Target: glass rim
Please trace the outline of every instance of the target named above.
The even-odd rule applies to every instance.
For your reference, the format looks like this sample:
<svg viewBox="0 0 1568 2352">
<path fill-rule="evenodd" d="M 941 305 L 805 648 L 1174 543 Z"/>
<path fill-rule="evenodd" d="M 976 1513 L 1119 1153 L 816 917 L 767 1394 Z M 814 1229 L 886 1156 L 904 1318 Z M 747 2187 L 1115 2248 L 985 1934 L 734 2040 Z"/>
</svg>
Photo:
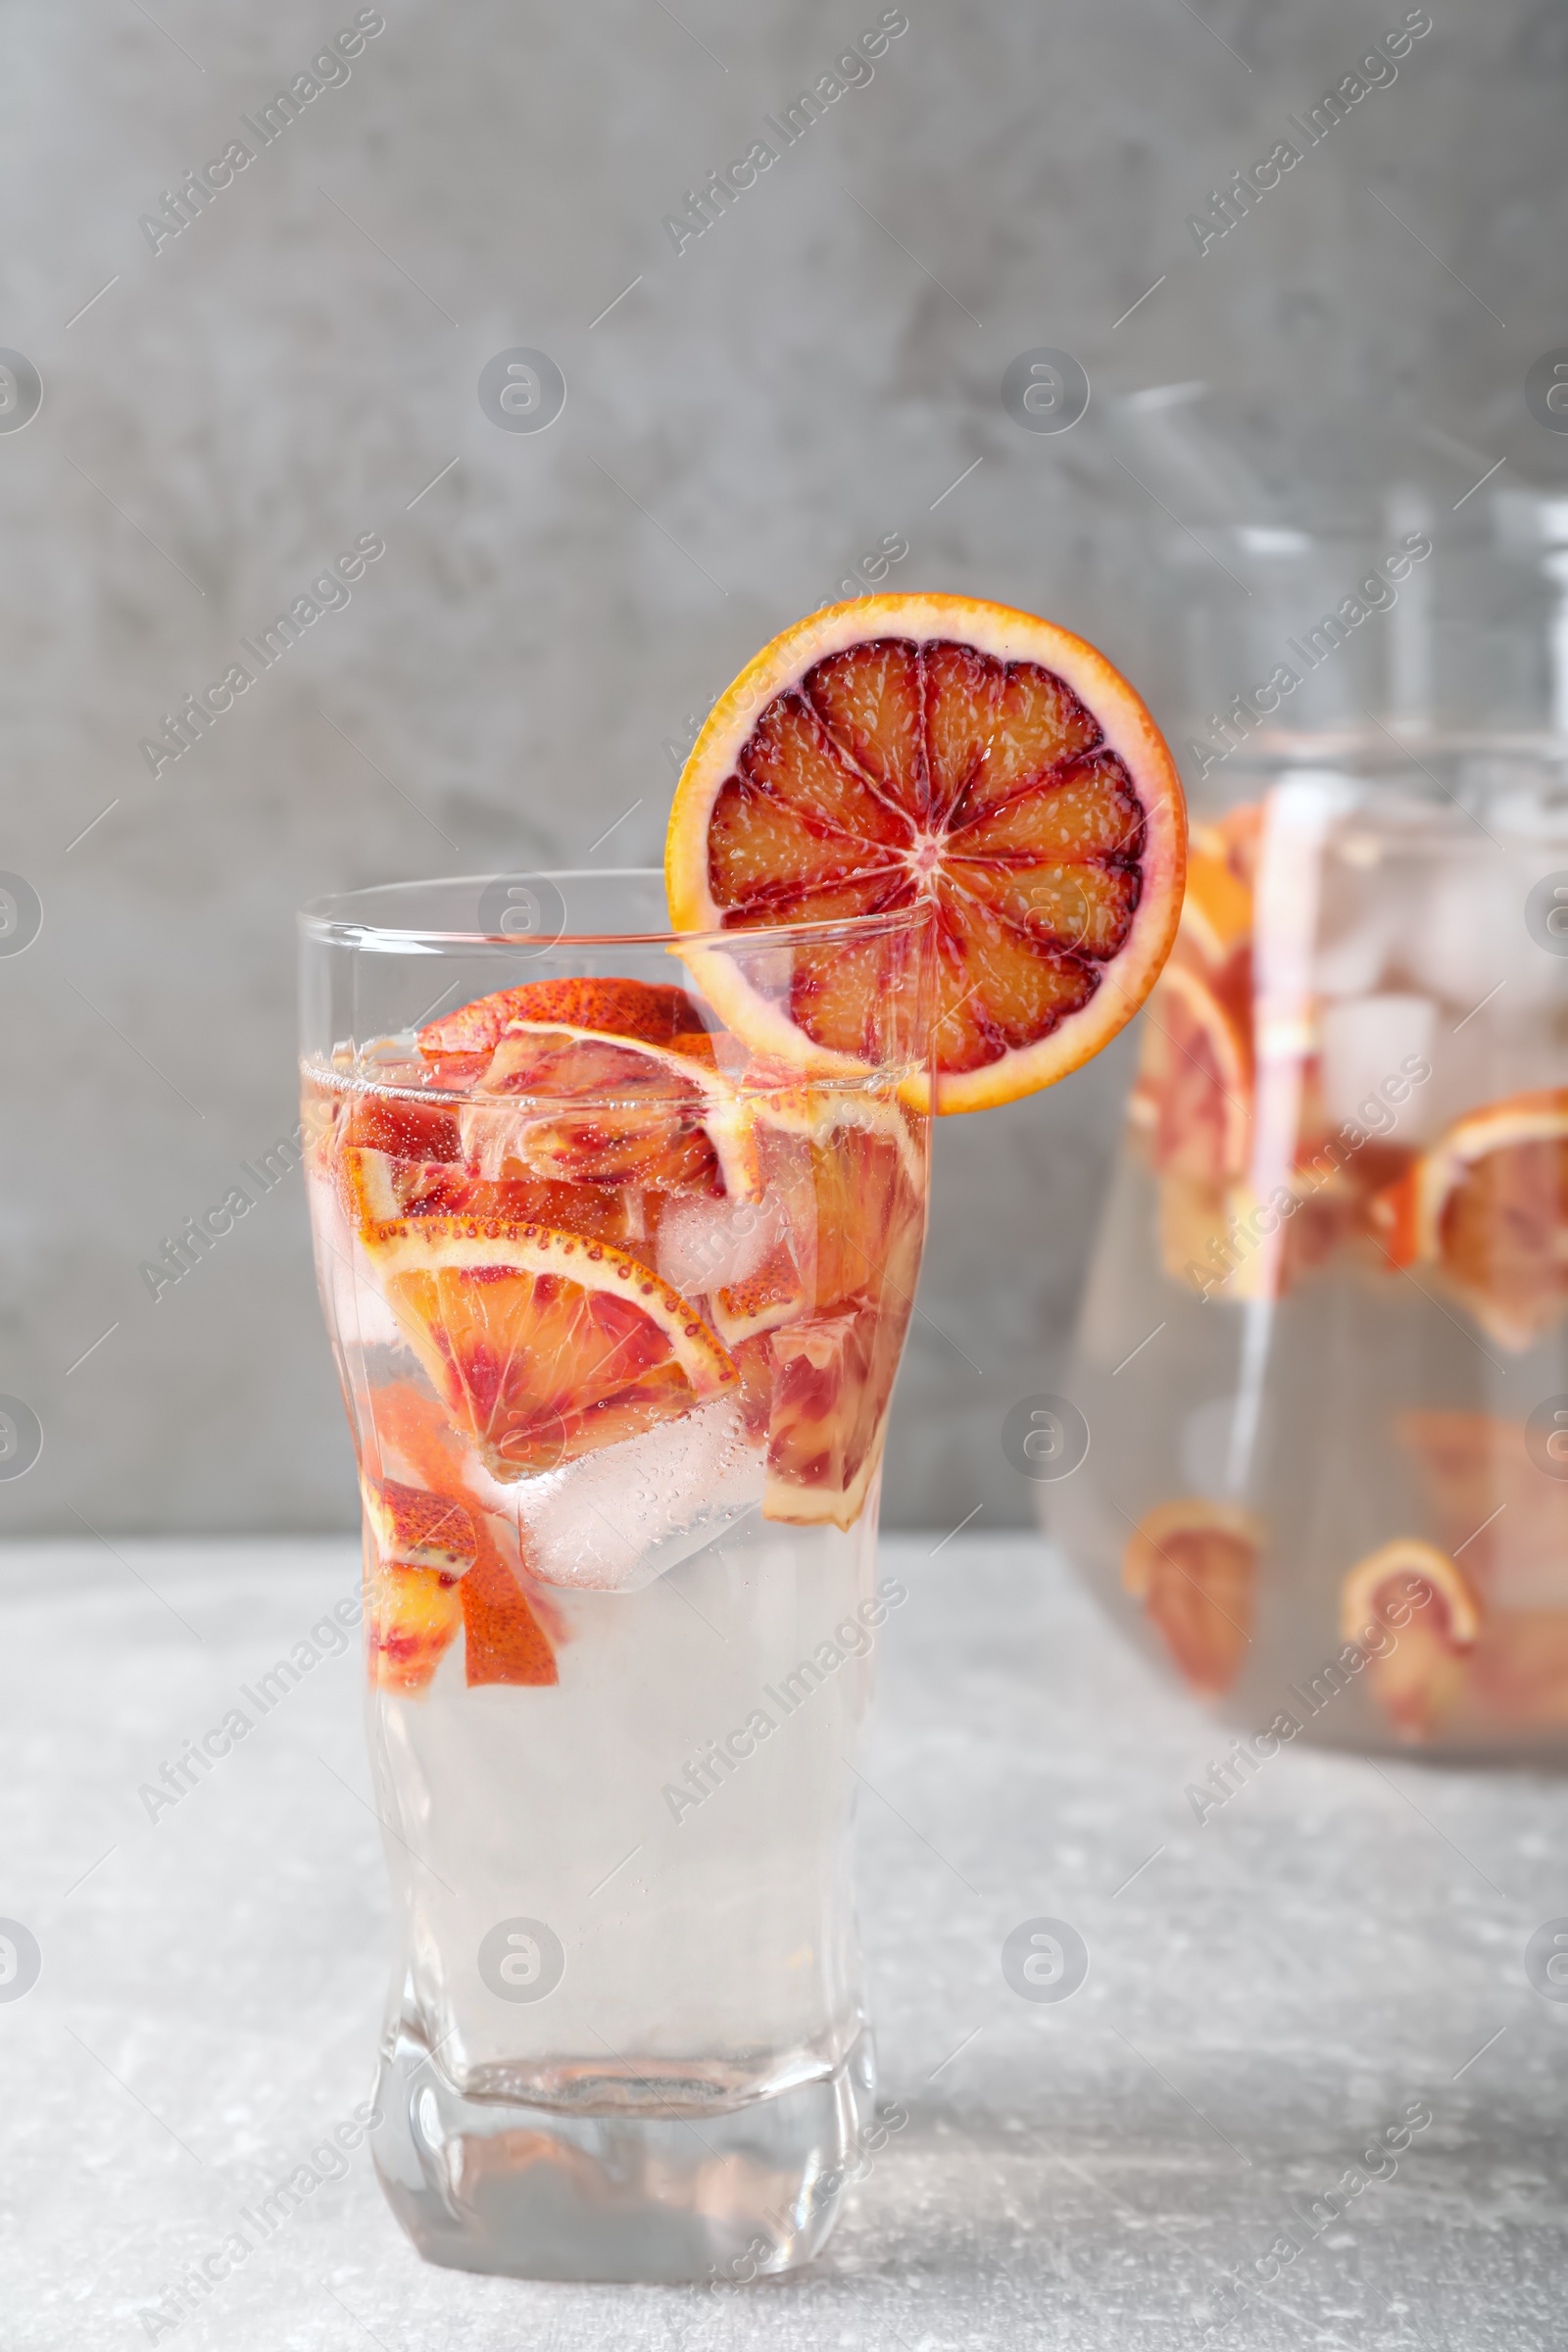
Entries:
<svg viewBox="0 0 1568 2352">
<path fill-rule="evenodd" d="M 662 868 L 656 865 L 595 868 L 541 868 L 471 875 L 430 876 L 323 895 L 300 908 L 296 918 L 302 937 L 329 947 L 372 947 L 380 952 L 435 953 L 451 949 L 517 950 L 520 940 L 504 932 L 473 929 L 443 929 L 412 921 L 406 925 L 363 918 L 357 909 L 407 892 L 411 902 L 433 889 L 483 889 L 497 882 L 551 885 L 664 882 Z M 932 902 L 919 894 L 903 906 L 878 911 L 801 921 L 686 931 L 672 929 L 573 931 L 567 927 L 550 937 L 547 949 L 631 948 L 737 952 L 744 948 L 822 943 L 841 937 L 862 938 L 884 931 L 914 927 L 930 913 Z M 527 952 L 539 955 L 539 943 L 532 941 Z"/>
</svg>

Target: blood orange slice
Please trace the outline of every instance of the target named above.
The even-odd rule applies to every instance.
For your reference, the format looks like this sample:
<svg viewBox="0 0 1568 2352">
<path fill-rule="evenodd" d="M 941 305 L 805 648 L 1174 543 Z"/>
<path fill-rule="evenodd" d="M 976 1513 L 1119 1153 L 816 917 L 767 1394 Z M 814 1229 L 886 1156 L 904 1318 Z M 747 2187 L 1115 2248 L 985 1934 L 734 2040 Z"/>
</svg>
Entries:
<svg viewBox="0 0 1568 2352">
<path fill-rule="evenodd" d="M 1399 1737 L 1412 1741 L 1428 1740 L 1460 1699 L 1465 1676 L 1464 1655 L 1474 1648 L 1482 1629 L 1481 1599 L 1449 1554 L 1419 1539 L 1396 1539 L 1368 1555 L 1345 1577 L 1341 1594 L 1341 1638 L 1369 1649 L 1368 1672 L 1374 1692 Z"/>
<path fill-rule="evenodd" d="M 1419 1538 L 1395 1539 L 1365 1557 L 1344 1580 L 1341 1595 L 1341 1636 L 1347 1642 L 1359 1641 L 1366 1631 L 1378 1625 L 1398 1624 L 1398 1611 L 1390 1616 L 1391 1605 L 1402 1599 L 1407 1610 L 1429 1607 L 1435 1600 L 1445 1631 L 1456 1648 L 1473 1646 L 1481 1627 L 1481 1600 L 1462 1570 L 1446 1552 Z"/>
<path fill-rule="evenodd" d="M 503 1523 L 477 1504 L 466 1483 L 464 1450 L 441 1404 L 407 1381 L 382 1385 L 369 1392 L 369 1422 L 364 1433 L 368 1454 L 380 1464 L 390 1453 L 425 1482 L 420 1499 L 431 1510 L 449 1510 L 466 1520 L 473 1540 L 472 1561 L 459 1584 L 432 1571 L 451 1598 L 439 1604 L 427 1586 L 389 1587 L 387 1608 L 399 1624 L 412 1611 L 429 1613 L 440 1605 L 440 1646 L 427 1645 L 416 1665 L 404 1664 L 396 1688 L 415 1689 L 428 1681 L 460 1623 L 466 1628 L 466 1683 L 505 1682 L 545 1687 L 560 1680 L 547 1626 L 560 1642 L 566 1639 L 568 1628 L 531 1579 L 519 1524 Z"/>
<path fill-rule="evenodd" d="M 1557 1323 L 1568 1308 L 1568 1089 L 1550 1089 L 1512 1097 L 1463 1117 L 1374 1203 L 1374 1225 L 1396 1266 L 1435 1265 L 1491 1338 L 1509 1350 L 1522 1351 Z"/>
<path fill-rule="evenodd" d="M 1255 890 L 1267 814 L 1265 801 L 1239 803 L 1202 829 L 1207 847 L 1209 840 L 1250 892 Z"/>
<path fill-rule="evenodd" d="M 934 1052 L 937 1110 L 974 1109 L 1035 1092 L 1090 1058 L 1138 1008 L 1169 950 L 1180 908 L 1185 849 L 1183 803 L 1173 763 L 1141 700 L 1086 642 L 1033 615 L 959 596 L 910 595 L 860 599 L 799 622 L 762 650 L 714 708 L 681 774 L 666 838 L 666 893 L 678 931 L 744 930 L 871 915 L 930 902 L 938 971 Z M 768 1002 L 738 956 L 688 951 L 693 976 L 729 1024 L 755 1049 L 820 1069 L 885 1062 L 890 967 L 886 945 L 870 935 L 854 945 L 795 943 L 787 1002 Z M 923 1068 L 907 1079 L 908 1100 L 924 1107 L 931 1087 Z"/>
<path fill-rule="evenodd" d="M 469 1688 L 487 1684 L 538 1687 L 557 1684 L 559 1677 L 554 1652 L 514 1576 L 491 1543 L 460 1587 L 466 1641 L 466 1679 Z"/>
<path fill-rule="evenodd" d="M 1126 1544 L 1122 1571 L 1124 1588 L 1142 1602 L 1189 1686 L 1204 1696 L 1219 1696 L 1234 1684 L 1250 1642 L 1263 1531 L 1256 1517 L 1236 1505 L 1191 1496 L 1160 1505 L 1143 1518 Z"/>
<path fill-rule="evenodd" d="M 1238 950 L 1248 946 L 1251 935 L 1253 907 L 1252 893 L 1225 858 L 1222 843 L 1201 844 L 1197 827 L 1189 848 L 1185 893 L 1180 921 L 1180 937 L 1190 942 L 1202 962 L 1213 969 L 1223 966 Z"/>
<path fill-rule="evenodd" d="M 732 1088 L 714 1067 L 692 1054 L 568 1025 L 515 1022 L 502 1035 L 487 1068 L 459 1116 L 466 1163 L 482 1176 L 633 1187 L 663 1193 L 723 1193 L 755 1200 L 758 1176 L 750 1121 L 740 1112 Z"/>
<path fill-rule="evenodd" d="M 365 1512 L 376 1543 L 379 1557 L 385 1565 L 443 1574 L 449 1579 L 461 1577 L 473 1566 L 478 1550 L 473 1515 L 465 1504 L 387 1478 L 379 1483 L 366 1479 L 362 1485 Z"/>
<path fill-rule="evenodd" d="M 372 1238 L 377 1226 L 399 1220 L 439 1216 L 540 1225 L 631 1249 L 633 1255 L 643 1255 L 657 1229 L 659 1196 L 625 1188 L 511 1178 L 493 1181 L 470 1176 L 461 1164 L 397 1159 L 388 1153 L 350 1147 L 341 1151 L 337 1163 L 339 1195 L 352 1226 L 364 1238 Z"/>
<path fill-rule="evenodd" d="M 890 1099 L 832 1090 L 799 1089 L 757 1098 L 759 1152 L 769 1196 L 782 1205 L 786 1231 L 779 1254 L 765 1263 L 759 1287 L 771 1283 L 775 1299 L 788 1290 L 792 1271 L 797 1294 L 794 1311 L 770 1321 L 762 1340 L 771 1372 L 764 1517 L 785 1523 L 854 1525 L 880 1465 L 891 1398 L 919 1272 L 928 1195 L 925 1124 Z"/>
<path fill-rule="evenodd" d="M 1147 1007 L 1141 1034 L 1141 1063 L 1129 1112 L 1135 1124 L 1147 1131 L 1153 1165 L 1160 1174 L 1192 1179 L 1217 1187 L 1240 1177 L 1247 1169 L 1252 1117 L 1253 1062 L 1250 1031 L 1224 1004 L 1204 976 L 1183 963 L 1171 962 L 1163 971 Z"/>
<path fill-rule="evenodd" d="M 433 1569 L 404 1567 L 382 1556 L 368 1516 L 365 1528 L 365 1617 L 368 1658 L 370 1680 L 377 1688 L 413 1696 L 426 1688 L 464 1622 L 459 1579 Z"/>
<path fill-rule="evenodd" d="M 506 1030 L 517 1021 L 561 1023 L 637 1039 L 657 1045 L 668 1045 L 683 1032 L 700 1032 L 704 1026 L 698 1009 L 684 990 L 675 986 L 647 984 L 629 977 L 547 979 L 493 993 L 426 1024 L 416 1034 L 421 1053 L 430 1058 L 452 1054 L 492 1053 Z"/>
<path fill-rule="evenodd" d="M 1493 1740 L 1543 1731 L 1562 1732 L 1568 1725 L 1568 1609 L 1521 1608 L 1490 1616 L 1472 1657 L 1464 1697 L 1463 1728 Z"/>
<path fill-rule="evenodd" d="M 808 1297 L 794 1253 L 786 1242 L 775 1242 L 756 1267 L 741 1278 L 712 1292 L 710 1301 L 714 1330 L 732 1351 L 741 1342 L 798 1319 L 807 1309 Z"/>
<path fill-rule="evenodd" d="M 1568 1604 L 1568 1484 L 1544 1473 L 1528 1452 L 1525 1423 L 1466 1410 L 1421 1409 L 1401 1413 L 1396 1425 L 1400 1444 L 1415 1456 L 1441 1543 L 1453 1554 L 1462 1551 L 1466 1575 L 1485 1595 L 1488 1606 L 1516 1611 Z M 1547 1460 L 1555 1464 L 1564 1447 L 1555 1429 L 1546 1439 Z"/>
<path fill-rule="evenodd" d="M 447 1103 L 421 1102 L 416 1095 L 374 1088 L 355 1093 L 349 1098 L 333 1137 L 337 1150 L 368 1149 L 403 1159 L 436 1163 L 461 1160 L 461 1139 L 456 1111 Z M 477 1078 L 485 1064 L 479 1060 L 470 1075 Z"/>
<path fill-rule="evenodd" d="M 431 1216 L 377 1225 L 364 1241 L 383 1296 L 438 1395 L 494 1476 L 505 1481 L 545 1470 L 685 1413 L 736 1383 L 735 1366 L 691 1306 L 643 1265 L 612 1245 L 534 1225 Z"/>
<path fill-rule="evenodd" d="M 862 1511 L 881 1454 L 889 1401 L 917 1277 L 925 1223 L 927 1121 L 886 1094 L 806 1086 L 791 1072 L 754 1065 L 741 1087 L 741 1106 L 753 1124 L 762 1195 L 760 1202 L 676 1202 L 659 1227 L 660 1267 L 701 1309 L 732 1356 L 741 1381 L 740 1402 L 750 1433 L 768 1442 L 764 1516 L 797 1524 L 827 1520 L 847 1529 Z"/>
</svg>

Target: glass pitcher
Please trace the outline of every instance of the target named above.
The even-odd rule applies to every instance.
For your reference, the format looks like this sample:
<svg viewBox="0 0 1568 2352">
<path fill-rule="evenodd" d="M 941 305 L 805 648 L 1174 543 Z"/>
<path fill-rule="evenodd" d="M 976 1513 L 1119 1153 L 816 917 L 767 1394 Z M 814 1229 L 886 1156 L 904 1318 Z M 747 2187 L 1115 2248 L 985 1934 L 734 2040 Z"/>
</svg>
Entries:
<svg viewBox="0 0 1568 2352">
<path fill-rule="evenodd" d="M 1182 744 L 1193 812 L 1190 885 L 1178 945 L 1146 1011 L 1122 1150 L 1082 1305 L 1069 1392 L 1091 1439 L 1072 1475 L 1042 1481 L 1047 1522 L 1106 1605 L 1168 1670 L 1247 1735 L 1191 1794 L 1206 1814 L 1287 1740 L 1568 1758 L 1568 646 L 1562 626 L 1564 502 L 1510 494 L 1438 551 L 1412 497 L 1385 501 L 1381 538 L 1236 524 L 1208 534 L 1236 589 L 1193 596 Z M 1247 689 L 1228 701 L 1214 685 L 1225 666 Z M 1337 604 L 1324 585 L 1360 582 Z"/>
</svg>

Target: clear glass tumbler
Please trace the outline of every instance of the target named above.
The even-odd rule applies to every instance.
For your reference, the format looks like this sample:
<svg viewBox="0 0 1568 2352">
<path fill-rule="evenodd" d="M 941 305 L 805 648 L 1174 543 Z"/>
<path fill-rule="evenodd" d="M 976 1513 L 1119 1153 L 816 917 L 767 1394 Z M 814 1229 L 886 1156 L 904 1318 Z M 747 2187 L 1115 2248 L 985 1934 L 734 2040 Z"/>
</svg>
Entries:
<svg viewBox="0 0 1568 2352">
<path fill-rule="evenodd" d="M 879 1631 L 906 1592 L 874 1571 L 882 1436 L 920 1262 L 927 1203 L 928 1123 L 900 1097 L 925 1047 L 926 913 L 674 939 L 657 873 L 521 875 L 401 885 L 323 902 L 303 915 L 303 1091 L 319 1288 L 354 1433 L 363 1491 L 369 1744 L 398 1914 L 375 2155 L 387 2198 L 422 2255 L 459 2268 L 580 2280 L 732 2278 L 796 2267 L 824 2242 L 875 2114 L 850 1874 L 855 1756 Z M 813 1073 L 775 1054 L 793 1033 L 775 1009 L 822 986 L 848 955 L 877 971 L 883 1033 L 873 1060 Z"/>
</svg>

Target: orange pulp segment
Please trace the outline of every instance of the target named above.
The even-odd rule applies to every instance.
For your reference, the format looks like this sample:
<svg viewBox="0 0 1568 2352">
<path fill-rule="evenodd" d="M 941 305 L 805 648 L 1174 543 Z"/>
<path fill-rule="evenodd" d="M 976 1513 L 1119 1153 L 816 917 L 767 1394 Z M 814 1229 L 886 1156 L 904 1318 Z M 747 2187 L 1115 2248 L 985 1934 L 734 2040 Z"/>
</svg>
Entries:
<svg viewBox="0 0 1568 2352">
<path fill-rule="evenodd" d="M 347 1147 L 339 1152 L 336 1170 L 340 1198 L 353 1228 L 364 1238 L 372 1238 L 377 1227 L 397 1220 L 435 1217 L 541 1225 L 631 1249 L 639 1256 L 657 1230 L 659 1196 L 587 1184 L 510 1178 L 494 1181 L 470 1176 L 461 1163 L 400 1160 L 385 1152 Z"/>
</svg>

